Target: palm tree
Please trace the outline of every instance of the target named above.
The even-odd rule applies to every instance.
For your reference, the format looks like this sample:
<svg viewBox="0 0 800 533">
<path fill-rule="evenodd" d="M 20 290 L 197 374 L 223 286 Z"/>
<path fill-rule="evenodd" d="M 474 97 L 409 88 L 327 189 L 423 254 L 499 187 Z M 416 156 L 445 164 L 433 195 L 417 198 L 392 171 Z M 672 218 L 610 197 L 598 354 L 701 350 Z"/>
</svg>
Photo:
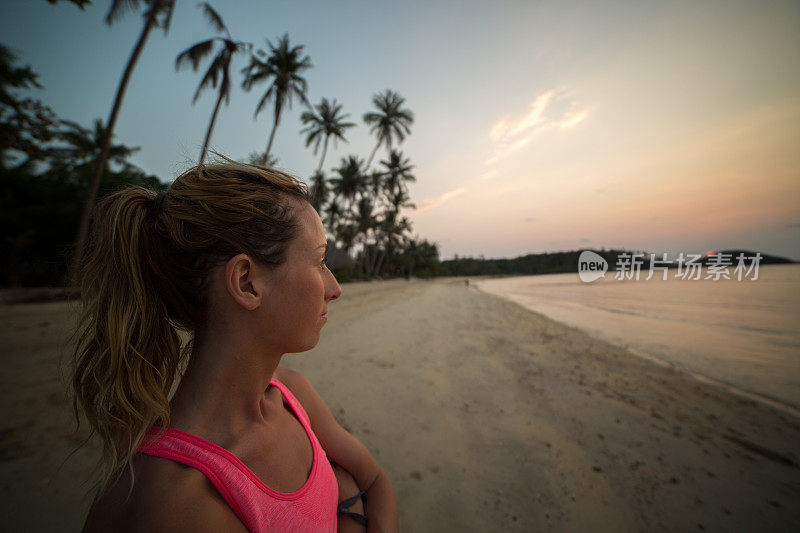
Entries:
<svg viewBox="0 0 800 533">
<path fill-rule="evenodd" d="M 420 267 L 427 272 L 425 278 L 433 274 L 439 259 L 438 245 L 417 237 L 406 239 L 405 245 L 402 254 L 406 264 L 406 278 L 413 276 L 414 267 Z"/>
<path fill-rule="evenodd" d="M 324 209 L 326 221 L 326 225 L 337 237 L 341 238 L 338 229 L 339 222 L 343 215 L 343 211 L 341 205 L 334 200 L 330 201 Z"/>
<path fill-rule="evenodd" d="M 311 195 L 313 207 L 319 212 L 328 200 L 329 190 L 326 182 L 324 173 L 320 170 L 317 170 L 311 178 L 312 187 L 311 185 Z"/>
<path fill-rule="evenodd" d="M 89 221 L 108 154 L 112 136 L 125 92 L 132 73 L 149 35 L 153 28 L 162 28 L 165 34 L 168 32 L 175 3 L 175 0 L 141 0 L 147 7 L 145 14 L 145 21 L 140 34 L 123 72 L 112 107 L 104 135 L 100 157 L 98 159 L 80 222 L 72 259 L 68 275 L 68 284 L 76 285 L 88 233 Z M 110 25 L 121 18 L 126 12 L 138 10 L 140 4 L 139 0 L 113 0 L 104 22 Z"/>
<path fill-rule="evenodd" d="M 348 256 L 354 245 L 358 234 L 358 229 L 356 224 L 344 222 L 346 223 L 338 223 L 336 234 L 338 238 L 337 244 L 341 244 L 341 250 L 345 252 Z"/>
<path fill-rule="evenodd" d="M 371 125 L 370 132 L 376 135 L 378 141 L 367 162 L 366 169 L 369 167 L 378 148 L 383 144 L 390 150 L 395 140 L 400 144 L 410 132 L 410 127 L 414 120 L 411 110 L 401 108 L 406 100 L 397 93 L 387 89 L 384 93 L 374 95 L 372 101 L 378 111 L 364 114 L 363 119 L 367 125 Z"/>
<path fill-rule="evenodd" d="M 398 189 L 400 190 L 389 191 L 385 191 L 386 197 L 393 212 L 398 213 L 401 208 L 405 208 L 416 209 L 416 205 L 410 202 L 410 198 L 405 190 Z"/>
<path fill-rule="evenodd" d="M 375 262 L 374 272 L 379 274 L 382 270 L 384 266 L 384 261 L 387 257 L 391 260 L 395 254 L 399 244 L 406 233 L 411 231 L 411 222 L 407 217 L 403 217 L 398 220 L 398 209 L 389 209 L 384 213 L 380 223 L 380 230 L 384 238 L 384 246 Z"/>
<path fill-rule="evenodd" d="M 373 228 L 377 220 L 374 213 L 374 204 L 371 198 L 367 196 L 362 196 L 358 201 L 356 207 L 355 220 L 359 233 L 364 234 L 364 244 L 366 245 L 368 231 Z"/>
<path fill-rule="evenodd" d="M 344 211 L 347 213 L 356 197 L 363 187 L 364 181 L 364 177 L 362 173 L 362 167 L 363 163 L 357 156 L 351 155 L 346 158 L 342 158 L 340 167 L 334 169 L 337 175 L 331 181 L 332 190 L 337 198 L 341 197 L 348 202 L 347 206 Z"/>
<path fill-rule="evenodd" d="M 364 274 L 368 277 L 371 275 L 371 267 L 374 263 L 371 259 L 369 237 L 370 230 L 374 229 L 378 222 L 374 212 L 374 201 L 367 195 L 363 193 L 356 205 L 354 216 L 354 220 L 357 234 L 363 235 L 361 241 L 363 246 L 362 257 L 362 266 Z"/>
<path fill-rule="evenodd" d="M 350 114 L 339 115 L 342 106 L 334 99 L 331 103 L 324 97 L 320 104 L 315 105 L 315 110 L 305 111 L 301 116 L 302 123 L 309 125 L 300 132 L 307 134 L 306 141 L 306 147 L 310 146 L 312 142 L 315 143 L 314 152 L 315 156 L 324 137 L 324 144 L 322 156 L 317 171 L 321 171 L 326 154 L 330 137 L 333 137 L 335 146 L 338 140 L 346 141 L 344 134 L 346 129 L 356 125 L 351 122 L 343 122 Z"/>
<path fill-rule="evenodd" d="M 397 237 L 402 237 L 403 233 L 411 229 L 410 222 L 405 216 L 398 221 L 400 208 L 416 208 L 415 204 L 411 203 L 407 190 L 399 172 L 393 173 L 387 172 L 384 179 L 384 187 L 382 192 L 388 204 L 379 227 L 383 244 L 380 257 L 374 258 L 372 271 L 377 273 L 381 271 L 385 257 L 393 255 L 396 248 Z M 403 168 L 407 170 L 412 167 L 406 164 Z M 407 173 L 407 177 L 414 179 L 411 175 Z"/>
<path fill-rule="evenodd" d="M 277 41 L 277 47 L 267 40 L 270 51 L 269 55 L 260 48 L 251 58 L 250 64 L 242 71 L 245 75 L 242 87 L 248 91 L 256 84 L 266 81 L 270 83 L 268 88 L 257 105 L 255 117 L 269 101 L 274 101 L 274 122 L 265 153 L 265 159 L 268 160 L 274 137 L 284 105 L 288 102 L 291 109 L 292 98 L 294 94 L 306 104 L 307 81 L 299 74 L 312 66 L 309 56 L 303 56 L 303 45 L 291 47 L 289 43 L 289 36 L 286 34 Z"/>
<path fill-rule="evenodd" d="M 233 57 L 237 53 L 245 51 L 250 45 L 245 43 L 232 40 L 229 32 L 218 13 L 206 1 L 199 5 L 211 26 L 219 33 L 223 33 L 228 37 L 216 37 L 197 43 L 180 53 L 176 59 L 176 70 L 180 70 L 181 66 L 187 63 L 191 63 L 193 71 L 197 72 L 200 61 L 212 52 L 218 40 L 222 46 L 203 77 L 193 97 L 192 104 L 196 102 L 201 92 L 209 86 L 216 88 L 218 79 L 221 75 L 218 95 L 201 152 L 199 163 L 203 163 L 208 147 L 219 109 L 224 99 L 227 106 L 230 100 L 230 67 Z"/>
<path fill-rule="evenodd" d="M 366 192 L 372 196 L 376 201 L 380 196 L 380 194 L 385 185 L 384 180 L 384 175 L 380 172 L 374 171 L 365 176 L 365 182 Z"/>
<path fill-rule="evenodd" d="M 50 149 L 49 153 L 52 158 L 54 169 L 64 169 L 74 174 L 79 178 L 87 179 L 90 171 L 94 169 L 102 152 L 106 129 L 103 125 L 102 120 L 98 118 L 94 122 L 92 130 L 88 129 L 74 122 L 66 120 L 60 121 L 65 127 L 56 134 L 57 138 L 66 142 L 66 146 L 57 146 Z M 126 159 L 139 150 L 139 147 L 130 147 L 120 144 L 110 144 L 107 150 L 107 156 L 103 170 L 107 171 L 109 161 L 127 169 L 137 168 Z"/>
<path fill-rule="evenodd" d="M 389 155 L 389 160 L 379 162 L 385 169 L 384 173 L 386 177 L 386 189 L 387 193 L 392 193 L 398 190 L 407 191 L 406 183 L 416 181 L 415 176 L 411 172 L 415 166 L 410 164 L 410 160 L 397 150 L 392 149 Z"/>
</svg>

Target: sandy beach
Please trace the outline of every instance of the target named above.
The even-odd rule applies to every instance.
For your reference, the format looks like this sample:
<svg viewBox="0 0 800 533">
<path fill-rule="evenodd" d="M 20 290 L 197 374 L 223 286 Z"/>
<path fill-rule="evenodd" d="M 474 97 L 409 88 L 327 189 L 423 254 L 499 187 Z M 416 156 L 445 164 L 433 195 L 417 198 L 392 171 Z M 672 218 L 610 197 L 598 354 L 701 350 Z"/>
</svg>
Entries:
<svg viewBox="0 0 800 533">
<path fill-rule="evenodd" d="M 396 487 L 402 531 L 755 531 L 791 531 L 800 528 L 800 419 L 644 359 L 501 298 L 481 292 L 461 279 L 344 284 L 342 298 L 332 304 L 320 344 L 311 352 L 285 356 L 284 365 L 304 373 L 328 403 L 335 416 L 373 452 Z M 94 443 L 66 458 L 86 433 L 74 434 L 58 359 L 67 351 L 75 304 L 57 302 L 0 305 L 0 343 L 2 347 L 0 455 L 0 529 L 10 531 L 78 531 L 89 505 L 90 471 L 99 449 Z"/>
</svg>

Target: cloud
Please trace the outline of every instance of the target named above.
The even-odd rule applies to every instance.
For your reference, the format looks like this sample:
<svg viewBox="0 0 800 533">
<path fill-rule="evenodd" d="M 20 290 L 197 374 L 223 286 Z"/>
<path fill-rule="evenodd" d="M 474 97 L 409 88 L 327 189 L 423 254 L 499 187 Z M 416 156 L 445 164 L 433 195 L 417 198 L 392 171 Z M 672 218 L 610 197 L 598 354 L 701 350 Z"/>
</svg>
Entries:
<svg viewBox="0 0 800 533">
<path fill-rule="evenodd" d="M 495 141 L 501 141 L 519 134 L 544 122 L 544 113 L 555 92 L 551 90 L 536 97 L 531 105 L 531 109 L 527 114 L 515 121 L 504 118 L 497 122 L 490 131 L 490 137 Z"/>
<path fill-rule="evenodd" d="M 581 122 L 588 117 L 589 113 L 587 109 L 580 112 L 574 113 L 573 112 L 571 117 L 565 119 L 558 124 L 559 129 L 568 129 L 573 127 Z"/>
<path fill-rule="evenodd" d="M 478 177 L 480 181 L 483 181 L 491 179 L 497 176 L 499 171 L 495 170 L 489 170 Z"/>
<path fill-rule="evenodd" d="M 788 228 L 800 228 L 800 223 L 790 223 L 785 226 Z"/>
<path fill-rule="evenodd" d="M 490 165 L 516 152 L 531 142 L 536 136 L 545 131 L 552 130 L 568 130 L 583 122 L 589 115 L 589 108 L 580 109 L 578 102 L 574 100 L 571 92 L 562 87 L 541 93 L 533 100 L 527 113 L 517 118 L 504 117 L 495 122 L 488 134 L 495 146 L 494 154 L 485 162 Z"/>
<path fill-rule="evenodd" d="M 420 208 L 415 211 L 419 213 L 438 207 L 451 199 L 468 191 L 467 187 L 462 187 L 446 192 L 435 199 L 424 199 Z"/>
<path fill-rule="evenodd" d="M 583 243 L 587 243 L 591 242 L 591 239 L 585 238 L 580 238 L 580 242 Z"/>
</svg>

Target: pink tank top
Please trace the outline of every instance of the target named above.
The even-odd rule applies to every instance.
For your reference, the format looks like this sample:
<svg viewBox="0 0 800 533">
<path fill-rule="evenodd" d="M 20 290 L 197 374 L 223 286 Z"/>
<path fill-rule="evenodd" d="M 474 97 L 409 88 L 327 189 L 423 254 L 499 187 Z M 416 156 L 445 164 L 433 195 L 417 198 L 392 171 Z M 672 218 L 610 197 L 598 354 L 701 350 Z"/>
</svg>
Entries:
<svg viewBox="0 0 800 533">
<path fill-rule="evenodd" d="M 251 532 L 279 531 L 296 532 L 335 532 L 337 523 L 338 486 L 334 473 L 325 453 L 313 432 L 306 412 L 289 390 L 279 380 L 273 379 L 269 383 L 278 388 L 290 405 L 306 432 L 312 444 L 313 462 L 309 478 L 299 490 L 291 493 L 283 493 L 272 489 L 265 484 L 231 452 L 197 436 L 175 429 L 167 429 L 165 434 L 158 440 L 158 434 L 161 428 L 152 428 L 139 451 L 144 454 L 167 458 L 198 469 L 211 481 L 234 512 Z"/>
</svg>

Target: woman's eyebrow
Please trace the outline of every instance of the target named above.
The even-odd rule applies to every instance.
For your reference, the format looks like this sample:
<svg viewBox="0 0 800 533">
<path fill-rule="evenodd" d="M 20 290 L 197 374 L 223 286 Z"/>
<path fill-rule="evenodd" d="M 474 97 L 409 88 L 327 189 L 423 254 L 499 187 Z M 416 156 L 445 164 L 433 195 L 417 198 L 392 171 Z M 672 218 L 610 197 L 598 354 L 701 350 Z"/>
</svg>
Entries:
<svg viewBox="0 0 800 533">
<path fill-rule="evenodd" d="M 325 248 L 327 252 L 327 250 L 328 244 L 326 243 L 318 245 L 315 249 L 315 251 L 321 248 Z"/>
</svg>

